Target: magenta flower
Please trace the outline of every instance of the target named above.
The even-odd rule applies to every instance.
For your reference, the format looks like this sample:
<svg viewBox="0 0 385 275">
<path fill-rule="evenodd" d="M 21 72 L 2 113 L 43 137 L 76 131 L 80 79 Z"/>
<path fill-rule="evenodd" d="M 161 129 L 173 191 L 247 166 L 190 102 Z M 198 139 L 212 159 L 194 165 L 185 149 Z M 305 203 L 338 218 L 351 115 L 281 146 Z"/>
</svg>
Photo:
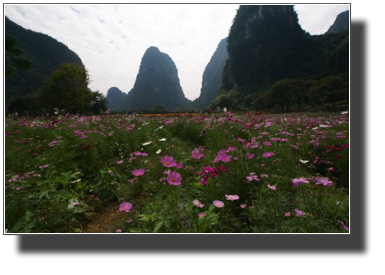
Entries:
<svg viewBox="0 0 385 275">
<path fill-rule="evenodd" d="M 233 201 L 234 200 L 238 200 L 239 198 L 239 196 L 235 195 L 225 195 L 226 199 L 229 200 Z"/>
<path fill-rule="evenodd" d="M 22 189 L 23 187 L 24 186 L 19 186 L 21 187 L 16 188 L 17 191 Z"/>
<path fill-rule="evenodd" d="M 274 186 L 276 185 L 272 186 L 269 184 L 268 183 L 268 188 L 273 189 L 271 190 L 276 190 L 276 186 Z"/>
<path fill-rule="evenodd" d="M 125 221 L 128 223 L 132 222 L 132 219 L 128 220 Z"/>
<path fill-rule="evenodd" d="M 166 167 L 174 167 L 176 164 L 176 160 L 173 159 L 173 157 L 166 156 L 163 158 L 162 156 L 161 160 L 162 164 Z"/>
<path fill-rule="evenodd" d="M 108 173 L 112 176 L 113 176 L 113 172 L 109 170 Z"/>
<path fill-rule="evenodd" d="M 170 185 L 177 185 L 177 186 L 181 184 L 182 177 L 181 177 L 179 173 L 175 172 L 172 172 L 168 175 L 167 180 Z"/>
<path fill-rule="evenodd" d="M 285 213 L 285 215 L 286 217 L 290 217 L 292 215 L 290 214 L 292 213 L 289 212 Z"/>
<path fill-rule="evenodd" d="M 263 157 L 265 158 L 270 157 L 274 155 L 273 152 L 269 152 L 271 153 L 263 153 Z"/>
<path fill-rule="evenodd" d="M 271 146 L 273 145 L 269 142 L 264 142 L 262 143 L 266 146 Z"/>
<path fill-rule="evenodd" d="M 229 162 L 231 160 L 231 156 L 229 156 L 225 154 L 225 155 L 220 156 L 219 159 L 220 160 L 224 162 Z"/>
<path fill-rule="evenodd" d="M 119 164 L 123 163 L 123 160 L 119 161 L 116 163 Z"/>
<path fill-rule="evenodd" d="M 238 148 L 234 147 L 229 147 L 228 150 L 233 151 L 234 151 Z"/>
<path fill-rule="evenodd" d="M 120 212 L 124 211 L 129 212 L 132 207 L 132 204 L 127 202 L 124 202 L 120 205 L 119 210 Z"/>
<path fill-rule="evenodd" d="M 256 175 L 255 174 L 253 171 L 251 174 L 250 172 L 250 176 L 246 176 L 246 179 L 248 179 L 248 181 L 254 180 L 259 181 L 261 180 L 257 178 L 259 177 Z"/>
<path fill-rule="evenodd" d="M 115 232 L 117 233 L 121 233 L 122 231 L 123 230 L 119 229 Z"/>
<path fill-rule="evenodd" d="M 198 215 L 200 218 L 206 216 L 204 212 L 199 213 Z"/>
<path fill-rule="evenodd" d="M 201 154 L 200 153 L 198 149 L 196 149 L 192 151 L 192 157 L 195 159 L 199 159 L 203 157 L 205 155 Z"/>
<path fill-rule="evenodd" d="M 220 208 L 224 207 L 224 203 L 222 201 L 216 200 L 213 202 L 213 205 L 219 208 Z"/>
<path fill-rule="evenodd" d="M 182 169 L 183 165 L 182 163 L 178 163 L 180 164 L 176 164 L 176 168 L 180 169 L 181 167 Z"/>
<path fill-rule="evenodd" d="M 337 220 L 346 231 L 349 231 L 349 227 L 346 226 L 342 221 L 338 220 Z"/>
<path fill-rule="evenodd" d="M 334 171 L 336 170 L 332 167 L 328 169 L 330 170 L 329 171 L 332 173 L 336 172 Z"/>
<path fill-rule="evenodd" d="M 292 180 L 292 181 L 294 185 L 295 186 L 297 187 L 303 183 L 309 183 L 307 180 L 307 178 L 301 177 L 302 178 L 297 178 Z"/>
<path fill-rule="evenodd" d="M 240 206 L 241 208 L 245 208 L 246 206 L 246 204 L 241 204 Z"/>
<path fill-rule="evenodd" d="M 198 200 L 194 200 L 193 202 L 195 206 L 196 205 L 198 207 L 202 208 L 204 205 L 199 202 Z"/>
<path fill-rule="evenodd" d="M 145 169 L 138 169 L 136 170 L 135 170 L 131 173 L 136 176 L 141 176 L 145 173 Z"/>
<path fill-rule="evenodd" d="M 247 151 L 246 156 L 248 159 L 252 159 L 253 158 L 255 154 L 250 155 L 249 151 L 248 153 Z"/>
<path fill-rule="evenodd" d="M 300 216 L 305 217 L 305 215 L 306 213 L 300 210 L 296 209 L 295 210 L 297 214 L 297 216 Z"/>
<path fill-rule="evenodd" d="M 299 199 L 298 198 L 294 199 L 297 201 L 295 202 L 299 202 Z"/>
<path fill-rule="evenodd" d="M 324 186 L 329 185 L 327 186 L 331 186 L 333 185 L 332 181 L 329 181 L 327 177 L 319 177 L 315 178 L 317 186 L 319 184 L 323 184 Z"/>
</svg>

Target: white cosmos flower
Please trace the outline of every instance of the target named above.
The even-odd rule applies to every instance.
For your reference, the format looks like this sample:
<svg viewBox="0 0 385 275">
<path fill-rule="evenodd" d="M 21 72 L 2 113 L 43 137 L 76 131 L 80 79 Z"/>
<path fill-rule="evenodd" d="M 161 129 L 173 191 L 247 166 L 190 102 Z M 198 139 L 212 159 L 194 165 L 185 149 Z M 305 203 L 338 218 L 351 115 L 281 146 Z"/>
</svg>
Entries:
<svg viewBox="0 0 385 275">
<path fill-rule="evenodd" d="M 349 113 L 347 112 L 349 111 L 345 111 L 340 113 L 343 115 Z"/>
<path fill-rule="evenodd" d="M 145 146 L 151 144 L 152 142 L 151 141 L 149 142 L 148 142 L 141 144 Z"/>
<path fill-rule="evenodd" d="M 329 127 L 326 125 L 321 124 L 321 125 L 318 126 L 320 127 Z"/>
<path fill-rule="evenodd" d="M 161 153 L 161 149 L 160 149 L 155 153 L 157 154 Z"/>
<path fill-rule="evenodd" d="M 307 163 L 308 161 L 307 160 L 303 160 L 299 159 L 300 162 L 303 163 Z"/>
<path fill-rule="evenodd" d="M 161 129 L 165 126 L 160 126 L 159 129 Z"/>
<path fill-rule="evenodd" d="M 166 138 L 163 138 L 158 141 L 166 141 Z"/>
</svg>

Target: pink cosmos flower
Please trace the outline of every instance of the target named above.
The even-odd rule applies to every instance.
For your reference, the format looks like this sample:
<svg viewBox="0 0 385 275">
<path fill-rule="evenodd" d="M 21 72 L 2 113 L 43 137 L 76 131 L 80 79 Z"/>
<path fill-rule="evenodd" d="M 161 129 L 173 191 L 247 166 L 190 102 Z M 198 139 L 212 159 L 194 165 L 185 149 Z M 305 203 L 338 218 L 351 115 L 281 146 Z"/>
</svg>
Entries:
<svg viewBox="0 0 385 275">
<path fill-rule="evenodd" d="M 266 146 L 271 146 L 273 145 L 269 142 L 264 142 L 262 143 Z"/>
<path fill-rule="evenodd" d="M 173 159 L 173 157 L 166 156 L 164 157 L 165 158 L 161 157 L 161 161 L 164 166 L 167 167 L 174 167 L 176 164 L 176 160 Z"/>
<path fill-rule="evenodd" d="M 119 164 L 123 163 L 123 160 L 119 161 L 116 163 Z"/>
<path fill-rule="evenodd" d="M 120 205 L 119 210 L 120 212 L 124 211 L 129 212 L 132 207 L 132 204 L 127 202 L 124 202 Z"/>
<path fill-rule="evenodd" d="M 231 156 L 225 155 L 223 155 L 219 157 L 219 161 L 220 160 L 223 162 L 229 162 L 231 160 Z"/>
<path fill-rule="evenodd" d="M 136 176 L 141 176 L 145 173 L 145 169 L 138 169 L 136 170 L 135 170 L 131 173 Z"/>
<path fill-rule="evenodd" d="M 270 157 L 274 155 L 273 152 L 269 152 L 271 153 L 263 153 L 263 157 L 265 158 Z"/>
<path fill-rule="evenodd" d="M 206 216 L 204 212 L 199 213 L 198 215 L 200 218 Z"/>
<path fill-rule="evenodd" d="M 319 177 L 315 178 L 317 186 L 319 184 L 323 184 L 324 186 L 329 185 L 327 186 L 331 186 L 333 185 L 332 181 L 329 181 L 327 177 Z"/>
<path fill-rule="evenodd" d="M 108 171 L 108 172 L 112 177 L 113 173 L 112 171 Z"/>
<path fill-rule="evenodd" d="M 337 220 L 346 231 L 349 231 L 349 227 L 346 226 L 342 221 L 338 220 Z"/>
<path fill-rule="evenodd" d="M 171 170 L 167 170 L 164 172 L 162 173 L 165 174 L 169 175 L 171 172 Z"/>
<path fill-rule="evenodd" d="M 332 173 L 336 172 L 334 171 L 336 170 L 332 167 L 328 169 L 330 170 L 329 171 Z"/>
<path fill-rule="evenodd" d="M 125 221 L 128 223 L 132 222 L 132 219 L 128 220 Z"/>
<path fill-rule="evenodd" d="M 246 206 L 246 204 L 241 204 L 240 206 L 241 208 L 245 208 Z"/>
<path fill-rule="evenodd" d="M 235 195 L 225 195 L 226 199 L 229 200 L 233 201 L 234 200 L 238 200 L 239 198 L 239 196 Z"/>
<path fill-rule="evenodd" d="M 175 172 L 172 172 L 168 175 L 167 180 L 170 185 L 175 185 L 179 186 L 181 183 L 182 178 L 179 173 Z"/>
<path fill-rule="evenodd" d="M 182 163 L 178 163 L 180 164 L 176 164 L 176 168 L 180 169 L 181 167 L 182 169 L 183 165 Z"/>
<path fill-rule="evenodd" d="M 246 156 L 248 159 L 252 159 L 253 158 L 255 154 L 250 155 L 249 151 L 248 153 L 247 151 Z"/>
<path fill-rule="evenodd" d="M 122 231 L 123 230 L 119 229 L 115 232 L 117 233 L 121 233 Z"/>
<path fill-rule="evenodd" d="M 219 208 L 220 208 L 224 207 L 224 203 L 222 201 L 216 200 L 213 202 L 213 205 Z"/>
<path fill-rule="evenodd" d="M 295 202 L 299 202 L 299 199 L 298 198 L 294 199 L 297 201 Z"/>
<path fill-rule="evenodd" d="M 200 153 L 198 149 L 196 149 L 192 151 L 192 157 L 195 159 L 199 159 L 203 157 L 205 155 L 201 154 Z"/>
<path fill-rule="evenodd" d="M 229 147 L 228 150 L 233 151 L 234 151 L 238 148 L 234 147 Z"/>
<path fill-rule="evenodd" d="M 260 181 L 260 178 L 259 180 L 257 174 L 256 176 L 254 172 L 253 172 L 249 174 L 251 175 L 250 176 L 246 176 L 246 179 L 248 179 L 248 181 L 257 180 L 255 181 Z"/>
<path fill-rule="evenodd" d="M 23 187 L 24 186 L 19 186 L 21 187 L 16 188 L 17 191 L 22 189 Z"/>
<path fill-rule="evenodd" d="M 305 215 L 306 213 L 300 210 L 296 209 L 295 210 L 297 214 L 297 216 L 300 216 L 305 217 Z"/>
<path fill-rule="evenodd" d="M 289 212 L 285 213 L 285 215 L 286 217 L 290 217 L 292 215 L 290 214 L 292 213 Z"/>
<path fill-rule="evenodd" d="M 292 183 L 295 184 L 293 185 L 297 187 L 303 183 L 309 183 L 307 180 L 307 178 L 301 177 L 302 178 L 297 178 L 292 180 Z"/>
<path fill-rule="evenodd" d="M 201 208 L 205 205 L 201 204 L 197 199 L 193 201 L 194 205 L 196 205 L 196 206 Z"/>
<path fill-rule="evenodd" d="M 268 188 L 273 189 L 271 190 L 276 190 L 276 186 L 274 186 L 276 185 L 272 186 L 269 184 L 268 183 Z"/>
</svg>

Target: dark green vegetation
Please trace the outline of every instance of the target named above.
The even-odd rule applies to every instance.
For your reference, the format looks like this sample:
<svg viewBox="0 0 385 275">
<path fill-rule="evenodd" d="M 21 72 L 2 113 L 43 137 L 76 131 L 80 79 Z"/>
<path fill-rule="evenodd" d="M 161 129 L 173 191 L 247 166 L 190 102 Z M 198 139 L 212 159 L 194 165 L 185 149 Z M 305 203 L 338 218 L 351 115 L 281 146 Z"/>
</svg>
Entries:
<svg viewBox="0 0 385 275">
<path fill-rule="evenodd" d="M 260 110 L 264 108 L 273 109 L 282 109 L 282 104 L 261 104 L 261 97 L 279 81 L 300 81 L 303 88 L 297 90 L 300 94 L 296 94 L 292 89 L 286 94 L 283 87 L 282 93 L 287 97 L 291 96 L 292 105 L 286 107 L 286 110 L 293 109 L 306 105 L 307 109 L 312 109 L 327 101 L 311 100 L 310 91 L 313 83 L 333 75 L 346 81 L 345 87 L 348 87 L 349 57 L 349 33 L 348 28 L 339 32 L 316 36 L 312 36 L 301 28 L 298 22 L 298 18 L 293 6 L 284 6 L 255 5 L 251 6 L 240 6 L 229 33 L 227 50 L 229 57 L 226 61 L 223 69 L 221 87 L 217 97 L 210 107 L 226 107 L 232 110 L 253 109 Z M 348 100 L 348 89 L 344 89 L 345 93 L 343 98 Z M 332 107 L 336 108 L 333 102 Z"/>
<path fill-rule="evenodd" d="M 63 113 L 80 114 L 101 114 L 107 110 L 106 104 L 107 104 L 105 96 L 97 91 L 93 92 L 88 88 L 89 80 L 89 76 L 87 70 L 74 63 L 70 64 L 62 63 L 57 71 L 56 69 L 45 81 L 44 84 L 37 93 L 30 94 L 22 97 L 18 97 L 11 99 L 7 109 L 11 113 L 18 112 L 20 116 L 39 116 L 47 114 L 52 115 L 57 114 L 60 109 Z"/>
<path fill-rule="evenodd" d="M 14 52 L 6 50 L 6 59 L 10 59 L 10 65 L 16 69 L 13 74 L 5 76 L 5 95 L 6 107 L 8 106 L 10 99 L 33 94 L 37 92 L 39 87 L 43 86 L 45 78 L 52 74 L 55 70 L 59 69 L 59 63 L 74 63 L 84 68 L 81 60 L 77 54 L 72 51 L 64 44 L 47 35 L 29 30 L 23 28 L 10 20 L 9 18 L 5 17 L 5 29 L 6 45 L 10 41 L 14 41 L 14 45 L 24 51 L 23 58 L 31 61 L 33 65 L 30 69 L 24 71 L 22 64 L 15 62 L 17 57 Z"/>
<path fill-rule="evenodd" d="M 208 107 L 212 101 L 216 98 L 220 87 L 221 81 L 221 75 L 223 67 L 228 56 L 227 49 L 226 50 L 227 44 L 227 38 L 221 40 L 216 50 L 211 58 L 209 63 L 207 65 L 203 74 L 202 83 L 201 93 L 199 97 L 193 101 L 193 107 L 196 108 L 204 107 Z"/>
</svg>

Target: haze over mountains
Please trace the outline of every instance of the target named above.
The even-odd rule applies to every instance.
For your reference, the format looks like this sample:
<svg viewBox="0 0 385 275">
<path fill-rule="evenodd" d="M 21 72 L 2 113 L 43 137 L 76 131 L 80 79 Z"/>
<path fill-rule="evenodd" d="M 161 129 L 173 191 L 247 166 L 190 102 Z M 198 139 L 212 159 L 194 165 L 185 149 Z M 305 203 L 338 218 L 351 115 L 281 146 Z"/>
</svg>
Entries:
<svg viewBox="0 0 385 275">
<path fill-rule="evenodd" d="M 107 91 L 108 108 L 114 111 L 131 110 L 150 110 L 161 105 L 167 110 L 177 110 L 207 107 L 225 94 L 237 94 L 237 104 L 249 107 L 253 95 L 270 87 L 276 82 L 284 78 L 303 79 L 318 79 L 333 74 L 345 73 L 349 71 L 349 31 L 349 11 L 339 14 L 334 23 L 324 35 L 311 36 L 302 29 L 298 22 L 298 17 L 292 5 L 254 5 L 252 6 L 240 6 L 227 38 L 222 39 L 203 72 L 201 94 L 193 102 L 186 98 L 179 80 L 177 67 L 171 58 L 172 53 L 163 53 L 154 45 L 144 52 L 137 77 L 132 89 L 127 93 L 122 91 L 117 87 L 112 87 Z M 30 71 L 18 70 L 14 76 L 6 77 L 6 101 L 13 97 L 35 93 L 49 75 L 58 68 L 60 63 L 77 63 L 84 67 L 79 57 L 65 45 L 46 35 L 25 29 L 6 18 L 5 31 L 7 36 L 15 36 L 18 40 L 17 46 L 26 51 L 26 56 L 33 61 L 34 66 Z"/>
</svg>

